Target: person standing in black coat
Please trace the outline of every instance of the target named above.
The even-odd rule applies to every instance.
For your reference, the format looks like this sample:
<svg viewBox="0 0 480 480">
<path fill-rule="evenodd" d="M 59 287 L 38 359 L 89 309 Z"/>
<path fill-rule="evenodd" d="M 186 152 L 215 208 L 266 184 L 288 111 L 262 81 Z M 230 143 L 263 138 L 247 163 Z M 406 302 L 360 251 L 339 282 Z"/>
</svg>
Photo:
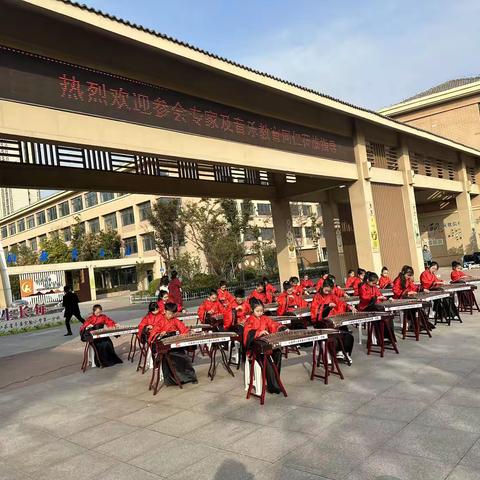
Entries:
<svg viewBox="0 0 480 480">
<path fill-rule="evenodd" d="M 67 330 L 66 336 L 72 335 L 70 323 L 72 316 L 75 316 L 83 325 L 84 321 L 80 313 L 79 304 L 79 300 L 77 294 L 72 291 L 71 287 L 67 285 L 63 288 L 65 293 L 62 301 L 62 305 L 64 308 L 64 313 L 65 323 Z"/>
</svg>

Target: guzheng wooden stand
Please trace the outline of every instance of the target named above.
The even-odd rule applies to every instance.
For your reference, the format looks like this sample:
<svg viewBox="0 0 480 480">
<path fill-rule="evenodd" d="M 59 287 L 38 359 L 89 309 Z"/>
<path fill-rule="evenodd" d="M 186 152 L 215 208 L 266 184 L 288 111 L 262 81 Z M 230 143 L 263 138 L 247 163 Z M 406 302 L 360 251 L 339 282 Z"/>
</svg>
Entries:
<svg viewBox="0 0 480 480">
<path fill-rule="evenodd" d="M 324 379 L 324 384 L 328 384 L 329 375 L 338 375 L 343 380 L 344 378 L 339 365 L 336 352 L 336 339 L 337 335 L 340 341 L 341 350 L 346 360 L 348 357 L 344 349 L 339 333 L 335 331 L 324 341 L 315 342 L 312 351 L 312 369 L 310 379 L 312 381 L 316 378 Z M 316 369 L 319 368 L 323 363 L 323 375 L 316 373 Z"/>
<path fill-rule="evenodd" d="M 399 355 L 399 351 L 397 347 L 395 336 L 390 324 L 390 316 L 389 318 L 380 320 L 376 322 L 367 323 L 367 355 L 374 353 L 379 353 L 382 358 L 384 357 L 385 350 L 392 350 Z M 390 338 L 389 343 L 385 343 L 385 332 L 387 332 Z M 375 333 L 375 323 L 378 325 L 379 338 L 378 339 Z M 379 350 L 373 350 L 376 346 Z"/>
<path fill-rule="evenodd" d="M 430 327 L 428 321 L 428 315 L 421 309 L 416 310 L 406 310 L 404 313 L 402 327 L 402 339 L 411 338 L 415 338 L 418 342 L 421 334 L 424 334 L 431 338 Z M 412 326 L 410 331 L 408 327 L 409 323 Z M 409 335 L 409 331 L 410 332 L 414 333 Z"/>
<path fill-rule="evenodd" d="M 208 372 L 208 376 L 212 382 L 216 374 L 217 366 L 216 356 L 218 351 L 220 351 L 222 364 L 226 371 L 234 378 L 234 374 L 229 365 L 229 361 L 226 354 L 225 350 L 222 344 L 213 344 L 210 349 L 210 366 Z"/>
</svg>

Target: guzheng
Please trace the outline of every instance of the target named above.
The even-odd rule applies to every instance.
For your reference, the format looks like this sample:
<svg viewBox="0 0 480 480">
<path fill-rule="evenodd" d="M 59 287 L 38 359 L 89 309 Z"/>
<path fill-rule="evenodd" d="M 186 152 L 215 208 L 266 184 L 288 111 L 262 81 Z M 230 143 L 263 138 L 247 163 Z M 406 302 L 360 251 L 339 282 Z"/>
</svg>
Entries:
<svg viewBox="0 0 480 480">
<path fill-rule="evenodd" d="M 307 303 L 312 303 L 314 298 L 314 294 L 310 294 L 308 295 L 304 295 L 303 298 Z"/>
<path fill-rule="evenodd" d="M 381 289 L 381 292 L 383 296 L 388 298 L 393 297 L 394 294 L 392 289 Z"/>
<path fill-rule="evenodd" d="M 438 300 L 451 297 L 451 293 L 445 291 L 435 290 L 434 291 L 426 292 L 420 292 L 417 296 L 418 299 L 424 301 L 431 301 Z"/>
<path fill-rule="evenodd" d="M 296 319 L 296 317 L 290 316 L 272 316 L 268 318 L 270 318 L 274 321 L 280 324 L 285 325 L 291 325 Z"/>
<path fill-rule="evenodd" d="M 344 292 L 348 295 L 353 296 L 354 293 L 354 289 L 352 288 L 346 288 L 348 289 L 344 289 Z"/>
<path fill-rule="evenodd" d="M 208 324 L 198 324 L 191 326 L 190 329 L 191 332 L 196 333 L 204 331 L 208 331 L 213 329 L 212 325 Z"/>
<path fill-rule="evenodd" d="M 357 296 L 353 296 L 349 297 L 346 297 L 343 299 L 347 305 L 358 305 L 360 302 L 360 298 Z"/>
<path fill-rule="evenodd" d="M 381 320 L 386 316 L 384 312 L 359 312 L 355 313 L 347 312 L 346 313 L 338 314 L 327 318 L 332 321 L 336 327 L 357 324 L 372 322 Z"/>
<path fill-rule="evenodd" d="M 470 284 L 463 282 L 461 283 L 457 283 L 447 284 L 441 287 L 443 291 L 451 293 L 455 293 L 461 291 L 471 291 L 477 288 L 475 285 Z"/>
<path fill-rule="evenodd" d="M 472 277 L 468 276 L 464 278 L 462 278 L 454 282 L 450 282 L 453 284 L 460 284 L 464 283 L 469 284 L 480 284 L 480 277 Z"/>
<path fill-rule="evenodd" d="M 266 335 L 256 339 L 256 343 L 260 343 L 260 346 L 266 349 L 273 349 L 313 342 L 327 339 L 329 333 L 318 329 L 301 329 L 303 330 L 284 331 Z"/>
<path fill-rule="evenodd" d="M 88 333 L 90 333 L 93 339 L 118 336 L 120 335 L 137 334 L 138 332 L 138 325 L 133 326 L 119 325 L 115 327 L 92 330 L 88 330 Z"/>
<path fill-rule="evenodd" d="M 264 311 L 267 312 L 276 312 L 278 308 L 279 304 L 275 302 L 273 303 L 265 304 L 264 307 Z"/>
<path fill-rule="evenodd" d="M 186 322 L 197 322 L 199 318 L 197 313 L 193 312 L 181 312 L 176 315 L 176 316 L 179 320 L 185 323 Z"/>
<path fill-rule="evenodd" d="M 301 318 L 310 317 L 311 315 L 310 307 L 305 307 L 303 308 L 297 308 L 292 311 L 293 312 L 288 312 L 292 315 L 298 318 Z"/>
<path fill-rule="evenodd" d="M 166 347 L 170 349 L 201 345 L 212 345 L 212 344 L 228 342 L 238 334 L 231 332 L 204 332 L 200 333 L 190 333 L 172 336 L 157 340 L 157 344 L 163 347 Z"/>
<path fill-rule="evenodd" d="M 416 299 L 393 299 L 377 304 L 377 307 L 382 308 L 384 311 L 389 312 L 406 310 L 423 308 L 429 306 L 429 303 L 423 300 L 414 298 Z"/>
</svg>

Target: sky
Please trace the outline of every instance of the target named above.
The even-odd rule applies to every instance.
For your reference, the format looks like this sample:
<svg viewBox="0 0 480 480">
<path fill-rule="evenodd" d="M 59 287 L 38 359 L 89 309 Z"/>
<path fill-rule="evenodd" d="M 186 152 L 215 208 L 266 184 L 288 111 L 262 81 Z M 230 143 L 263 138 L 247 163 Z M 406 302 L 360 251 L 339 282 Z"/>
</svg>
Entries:
<svg viewBox="0 0 480 480">
<path fill-rule="evenodd" d="M 478 62 L 480 0 L 256 0 L 235 1 L 231 0 L 82 0 L 85 4 L 169 35 L 240 63 L 294 82 L 359 106 L 376 109 L 396 103 L 419 92 L 450 79 L 480 74 L 480 66 Z"/>
</svg>

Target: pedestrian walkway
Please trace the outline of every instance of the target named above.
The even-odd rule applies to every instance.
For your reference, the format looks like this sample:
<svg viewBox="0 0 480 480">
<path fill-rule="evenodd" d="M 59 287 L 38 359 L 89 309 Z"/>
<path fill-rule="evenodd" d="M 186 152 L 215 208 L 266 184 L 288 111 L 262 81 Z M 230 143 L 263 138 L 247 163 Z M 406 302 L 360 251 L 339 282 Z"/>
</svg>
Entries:
<svg viewBox="0 0 480 480">
<path fill-rule="evenodd" d="M 0 360 L 0 372 L 15 368 L 25 362 L 33 364 L 50 359 L 49 370 L 63 361 L 70 367 L 37 377 L 36 381 L 12 385 L 0 391 L 0 479 L 78 479 L 101 478 L 105 480 L 195 479 L 319 480 L 474 480 L 480 477 L 480 315 L 464 316 L 464 323 L 437 327 L 431 339 L 399 341 L 400 355 L 390 353 L 383 359 L 365 354 L 363 346 L 355 346 L 352 367 L 343 366 L 346 379 L 331 378 L 329 386 L 309 380 L 310 357 L 305 354 L 284 360 L 281 372 L 289 397 L 269 396 L 262 408 L 256 399 L 246 400 L 241 372 L 231 379 L 221 368 L 213 382 L 207 380 L 207 365 L 204 359 L 195 362 L 199 383 L 180 390 L 175 387 L 163 388 L 155 398 L 148 390 L 149 375 L 140 375 L 130 363 L 106 369 L 90 369 L 84 374 L 80 372 L 82 346 L 78 340 L 50 349 Z M 126 341 L 118 339 L 116 345 L 125 360 Z"/>
</svg>

